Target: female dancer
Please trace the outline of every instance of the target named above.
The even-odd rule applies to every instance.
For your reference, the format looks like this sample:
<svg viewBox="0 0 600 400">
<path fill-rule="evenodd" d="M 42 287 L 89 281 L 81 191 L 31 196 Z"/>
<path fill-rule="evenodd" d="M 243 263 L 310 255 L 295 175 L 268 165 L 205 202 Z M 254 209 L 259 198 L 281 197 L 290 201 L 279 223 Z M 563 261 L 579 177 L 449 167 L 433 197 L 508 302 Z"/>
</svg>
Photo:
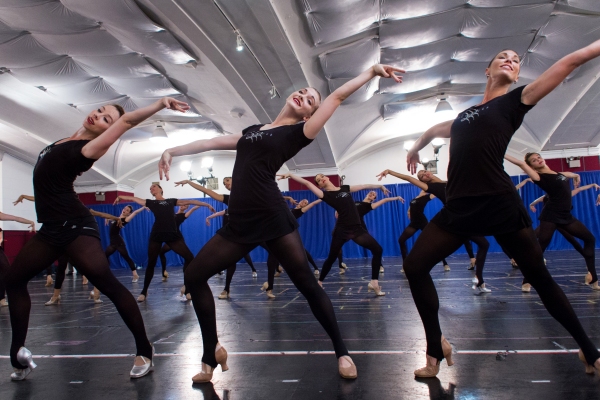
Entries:
<svg viewBox="0 0 600 400">
<path fill-rule="evenodd" d="M 128 264 L 132 273 L 132 282 L 138 282 L 139 277 L 137 273 L 135 264 L 129 255 L 124 241 L 120 233 L 121 229 L 135 217 L 139 213 L 144 210 L 144 208 L 140 208 L 134 211 L 132 205 L 128 205 L 123 208 L 119 218 L 121 220 L 121 224 L 117 224 L 115 220 L 111 222 L 111 219 L 105 219 L 106 223 L 110 223 L 109 231 L 110 243 L 104 252 L 107 259 L 113 254 L 118 251 L 121 256 Z"/>
<path fill-rule="evenodd" d="M 584 225 L 571 214 L 572 204 L 572 194 L 569 179 L 573 179 L 575 188 L 578 188 L 580 181 L 579 175 L 571 172 L 557 173 L 549 168 L 539 153 L 527 153 L 523 162 L 509 155 L 505 155 L 505 159 L 523 169 L 533 182 L 547 193 L 548 201 L 543 208 L 539 218 L 540 222 L 538 236 L 539 244 L 543 253 L 549 244 L 555 231 L 559 227 L 573 236 L 582 240 L 584 244 L 582 254 L 585 260 L 589 276 L 586 275 L 586 284 L 591 284 L 592 290 L 600 290 L 595 265 L 595 237 Z M 528 280 L 527 276 L 523 282 L 525 291 L 530 291 Z"/>
<path fill-rule="evenodd" d="M 199 208 L 199 206 L 195 206 L 188 210 L 189 206 L 188 205 L 184 206 L 180 206 L 175 216 L 175 222 L 178 230 L 180 231 L 180 227 L 183 222 L 195 211 Z M 166 258 L 166 253 L 172 250 L 168 245 L 169 244 L 164 244 L 159 254 L 159 257 L 161 261 L 162 271 L 162 281 L 165 282 L 168 280 L 168 273 L 166 270 L 167 263 Z"/>
<path fill-rule="evenodd" d="M 202 360 L 202 371 L 193 378 L 193 382 L 205 382 L 211 379 L 214 368 L 219 364 L 226 368 L 226 351 L 218 342 L 216 327 L 214 300 L 207 281 L 215 273 L 223 270 L 264 241 L 286 270 L 292 281 L 309 302 L 311 309 L 332 340 L 338 361 L 340 376 L 347 378 L 356 378 L 356 370 L 341 337 L 330 300 L 316 282 L 306 260 L 303 244 L 298 232 L 296 222 L 282 198 L 274 177 L 281 166 L 315 138 L 342 101 L 375 76 L 393 78 L 397 83 L 402 81 L 393 71 L 401 71 L 389 66 L 376 65 L 338 88 L 319 106 L 321 101 L 319 93 L 314 88 L 306 88 L 292 93 L 286 100 L 285 105 L 273 123 L 261 126 L 251 126 L 239 134 L 228 135 L 206 140 L 201 140 L 165 151 L 159 163 L 160 178 L 165 174 L 167 179 L 172 157 L 219 149 L 238 150 L 233 175 L 236 183 L 229 206 L 230 221 L 200 251 L 185 273 L 190 283 L 194 307 L 202 329 L 204 354 Z"/>
<path fill-rule="evenodd" d="M 368 291 L 374 291 L 377 296 L 385 296 L 378 282 L 379 269 L 381 265 L 383 249 L 375 239 L 369 234 L 360 217 L 358 210 L 350 193 L 366 189 L 380 188 L 387 197 L 389 190 L 382 185 L 367 184 L 363 185 L 343 185 L 337 188 L 324 174 L 317 174 L 315 180 L 319 187 L 300 177 L 290 173 L 278 175 L 280 180 L 290 178 L 308 187 L 315 195 L 338 212 L 338 217 L 328 257 L 324 262 L 318 284 L 321 285 L 338 255 L 340 249 L 347 241 L 351 240 L 372 252 L 372 273 L 371 280 L 368 285 Z"/>
<path fill-rule="evenodd" d="M 446 358 L 451 365 L 452 346 L 443 338 L 438 318 L 439 300 L 429 271 L 442 258 L 452 253 L 471 235 L 492 235 L 515 259 L 524 275 L 536 290 L 551 315 L 569 331 L 581 348 L 580 357 L 586 364 L 586 372 L 593 372 L 593 368 L 600 369 L 600 354 L 586 334 L 568 300 L 545 267 L 542 253 L 526 210 L 510 178 L 503 169 L 503 158 L 512 136 L 521 124 L 526 112 L 555 88 L 577 67 L 600 55 L 600 41 L 570 54 L 558 61 L 532 83 L 509 92 L 510 86 L 519 79 L 520 61 L 518 54 L 511 50 L 504 50 L 495 56 L 485 71 L 488 79 L 482 103 L 463 112 L 453 121 L 444 122 L 428 129 L 407 154 L 408 170 L 414 174 L 419 158 L 418 152 L 435 137 L 451 138 L 447 193 L 449 201 L 423 231 L 407 258 L 405 268 L 413 297 L 424 325 L 427 341 L 427 366 L 414 372 L 417 376 L 430 377 L 438 375 L 440 359 Z"/>
<path fill-rule="evenodd" d="M 144 279 L 144 286 L 141 293 L 137 299 L 138 303 L 146 301 L 148 294 L 148 289 L 153 277 L 156 263 L 164 242 L 177 254 L 184 258 L 184 263 L 183 270 L 185 271 L 188 265 L 193 259 L 193 255 L 186 244 L 182 235 L 176 224 L 174 206 L 186 206 L 190 204 L 207 207 L 210 211 L 215 212 L 214 208 L 209 204 L 196 200 L 184 200 L 172 198 L 164 199 L 162 187 L 159 184 L 155 183 L 150 186 L 150 193 L 155 199 L 143 199 L 133 196 L 117 196 L 114 202 L 116 205 L 120 200 L 135 202 L 140 205 L 149 209 L 155 215 L 155 221 L 152 228 L 149 240 L 148 249 L 148 263 Z M 187 294 L 185 289 L 181 290 Z M 184 288 L 186 287 L 184 278 Z"/>
<path fill-rule="evenodd" d="M 442 180 L 427 170 L 420 170 L 417 174 L 418 180 L 408 175 L 398 173 L 388 169 L 377 175 L 380 180 L 388 175 L 392 175 L 400 179 L 405 180 L 418 187 L 422 190 L 435 196 L 445 205 L 447 201 L 446 188 L 448 183 Z M 479 293 L 488 293 L 492 292 L 484 286 L 483 271 L 486 258 L 489 247 L 489 242 L 483 236 L 475 235 L 468 237 L 464 244 L 471 258 L 471 263 L 468 269 L 473 269 L 472 256 L 473 258 L 472 249 L 469 252 L 470 241 L 476 242 L 478 248 L 475 262 L 476 278 L 472 280 L 475 285 L 474 290 Z"/>
<path fill-rule="evenodd" d="M 10 267 L 9 261 L 4 252 L 4 233 L 0 227 L 0 307 L 9 306 L 5 296 L 6 288 L 4 281 L 4 277 Z M 35 222 L 24 218 L 7 214 L 0 212 L 0 221 L 12 221 L 22 223 L 29 226 L 30 232 L 35 232 Z"/>
<path fill-rule="evenodd" d="M 113 144 L 128 130 L 164 108 L 185 112 L 189 108 L 186 104 L 171 98 L 164 98 L 146 107 L 127 113 L 118 105 L 107 105 L 91 112 L 83 122 L 83 126 L 70 137 L 47 146 L 40 154 L 33 172 L 33 182 L 36 212 L 39 222 L 43 223 L 42 227 L 34 237 L 26 243 L 15 259 L 6 276 L 7 294 L 11 300 L 9 307 L 13 334 L 10 352 L 11 362 L 15 370 L 11 376 L 12 380 L 23 380 L 36 366 L 29 351 L 24 346 L 27 333 L 31 303 L 27 287 L 27 282 L 48 265 L 64 254 L 112 301 L 126 324 L 133 334 L 136 342 L 137 355 L 129 377 L 136 378 L 142 377 L 152 370 L 153 348 L 147 337 L 141 313 L 130 293 L 112 274 L 100 243 L 97 223 L 91 213 L 79 200 L 73 188 L 73 183 L 80 174 L 90 169 L 96 160 L 103 156 Z"/>
</svg>

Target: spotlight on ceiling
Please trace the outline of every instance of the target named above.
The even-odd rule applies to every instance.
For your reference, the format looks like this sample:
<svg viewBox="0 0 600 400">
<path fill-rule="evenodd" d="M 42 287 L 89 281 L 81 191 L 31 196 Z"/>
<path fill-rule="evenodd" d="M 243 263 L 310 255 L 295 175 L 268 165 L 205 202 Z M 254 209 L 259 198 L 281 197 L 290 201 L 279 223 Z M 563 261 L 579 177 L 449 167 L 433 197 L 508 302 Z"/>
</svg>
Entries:
<svg viewBox="0 0 600 400">
<path fill-rule="evenodd" d="M 429 161 L 429 159 L 427 158 L 422 158 L 421 161 L 422 164 L 427 164 Z"/>
<path fill-rule="evenodd" d="M 155 128 L 153 133 L 149 140 L 153 142 L 159 143 L 162 142 L 166 141 L 168 138 L 166 132 L 163 127 L 163 123 L 162 122 L 158 122 L 156 128 Z"/>
<path fill-rule="evenodd" d="M 190 172 L 191 170 L 192 163 L 189 161 L 184 161 L 180 163 L 180 170 L 184 172 Z"/>
<path fill-rule="evenodd" d="M 409 150 L 414 146 L 415 142 L 416 141 L 409 140 L 404 142 L 404 148 L 405 150 Z"/>
<path fill-rule="evenodd" d="M 244 47 L 244 43 L 242 38 L 240 34 L 238 32 L 236 40 L 236 50 L 239 52 L 243 51 Z"/>
<path fill-rule="evenodd" d="M 431 143 L 433 148 L 434 148 L 434 154 L 436 161 L 437 159 L 440 148 L 444 145 L 445 145 L 445 142 L 443 138 L 434 138 Z"/>
<path fill-rule="evenodd" d="M 201 168 L 212 168 L 213 162 L 214 162 L 214 158 L 212 157 L 203 157 L 201 163 Z"/>
<path fill-rule="evenodd" d="M 278 96 L 278 93 L 274 85 L 273 85 L 269 91 L 270 98 L 273 99 Z"/>
<path fill-rule="evenodd" d="M 436 113 L 446 111 L 453 111 L 453 109 L 450 104 L 447 100 L 445 95 L 446 94 L 442 93 L 438 97 L 438 101 L 439 101 L 435 111 Z"/>
</svg>

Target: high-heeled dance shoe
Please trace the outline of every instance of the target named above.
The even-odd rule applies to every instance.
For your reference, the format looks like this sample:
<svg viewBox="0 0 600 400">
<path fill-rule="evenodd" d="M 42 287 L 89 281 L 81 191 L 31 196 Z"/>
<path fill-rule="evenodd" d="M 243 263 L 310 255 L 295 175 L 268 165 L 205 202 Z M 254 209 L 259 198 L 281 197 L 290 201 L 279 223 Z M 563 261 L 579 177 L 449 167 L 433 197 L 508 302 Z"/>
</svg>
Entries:
<svg viewBox="0 0 600 400">
<path fill-rule="evenodd" d="M 25 347 L 21 347 L 17 354 L 17 361 L 23 365 L 27 365 L 27 368 L 21 369 L 14 368 L 14 372 L 11 375 L 11 380 L 17 381 L 20 380 L 24 380 L 37 366 L 33 360 L 31 352 Z"/>
<path fill-rule="evenodd" d="M 265 292 L 268 298 L 273 299 L 277 297 L 273 294 L 272 290 L 266 290 L 266 292 Z"/>
<path fill-rule="evenodd" d="M 345 379 L 357 379 L 357 369 L 353 361 L 350 357 L 346 355 L 339 358 L 338 361 L 338 370 L 341 377 Z M 344 361 L 345 361 L 351 365 L 344 366 Z"/>
<path fill-rule="evenodd" d="M 346 273 L 346 269 L 342 268 L 339 269 L 339 274 L 342 275 L 344 275 Z"/>
<path fill-rule="evenodd" d="M 473 282 L 472 288 L 475 292 L 475 294 L 486 293 L 491 293 L 491 290 L 490 290 L 485 287 L 485 283 L 483 283 L 480 285 L 477 277 L 476 277 L 472 279 L 472 284 Z"/>
<path fill-rule="evenodd" d="M 599 287 L 598 281 L 595 282 L 590 285 L 590 287 L 594 290 L 600 290 L 600 285 Z"/>
<path fill-rule="evenodd" d="M 531 290 L 531 284 L 527 283 L 524 284 L 523 283 L 521 288 L 522 292 L 529 293 Z"/>
<path fill-rule="evenodd" d="M 446 264 L 444 266 L 444 271 L 447 272 L 451 270 L 450 266 Z"/>
<path fill-rule="evenodd" d="M 317 280 L 318 285 L 322 288 L 323 288 L 323 282 L 321 280 Z"/>
<path fill-rule="evenodd" d="M 190 292 L 189 294 L 188 292 L 185 296 L 186 301 L 191 301 L 192 299 Z"/>
<path fill-rule="evenodd" d="M 103 303 L 103 299 L 102 301 L 100 298 L 101 293 L 96 289 L 95 289 L 90 292 L 90 296 L 89 299 L 93 300 L 95 304 L 98 304 Z"/>
<path fill-rule="evenodd" d="M 253 271 L 252 274 L 252 278 L 257 278 L 258 274 L 257 276 L 257 271 Z"/>
<path fill-rule="evenodd" d="M 141 294 L 140 294 L 137 299 L 137 302 L 144 302 L 146 301 L 146 297 L 148 296 Z"/>
<path fill-rule="evenodd" d="M 318 277 L 320 275 L 320 271 L 317 269 L 315 269 L 314 272 L 315 277 Z"/>
<path fill-rule="evenodd" d="M 167 271 L 163 271 L 165 272 L 162 275 L 162 282 L 167 282 L 169 277 L 169 275 Z"/>
<path fill-rule="evenodd" d="M 60 295 L 56 296 L 58 297 L 52 296 L 50 300 L 45 303 L 45 306 L 57 305 L 60 301 L 61 300 L 61 296 Z"/>
<path fill-rule="evenodd" d="M 142 377 L 153 371 L 154 363 L 153 363 L 155 351 L 154 346 L 152 346 L 152 359 L 149 359 L 143 356 L 139 356 L 145 364 L 137 366 L 135 363 L 130 373 L 130 378 L 133 379 L 141 378 Z"/>
<path fill-rule="evenodd" d="M 0 307 L 5 307 L 9 305 L 8 300 L 7 302 L 6 298 L 4 298 L 0 300 Z"/>
<path fill-rule="evenodd" d="M 261 291 L 266 291 L 268 287 L 268 282 L 264 282 L 261 288 Z"/>
<path fill-rule="evenodd" d="M 186 290 L 185 285 L 183 285 L 180 290 L 180 296 L 184 296 Z"/>
<path fill-rule="evenodd" d="M 89 281 L 84 275 L 82 278 L 82 283 L 83 285 L 87 285 L 89 282 Z"/>
<path fill-rule="evenodd" d="M 134 283 L 137 283 L 139 280 L 139 276 L 135 270 L 132 276 L 132 281 L 130 282 Z"/>
<path fill-rule="evenodd" d="M 578 356 L 581 362 L 584 364 L 585 368 L 585 373 L 587 374 L 594 375 L 595 373 L 596 368 L 592 365 L 588 364 L 583 353 L 581 349 L 579 349 Z"/>
<path fill-rule="evenodd" d="M 51 275 L 47 275 L 47 280 L 45 284 L 45 287 L 49 287 L 53 285 L 54 284 L 53 277 L 52 279 Z"/>
<path fill-rule="evenodd" d="M 341 265 L 341 268 L 346 269 L 348 269 L 347 265 L 343 262 L 339 265 Z"/>
<path fill-rule="evenodd" d="M 514 259 L 512 259 L 510 260 L 512 268 L 516 268 L 515 269 L 519 268 L 518 265 Z"/>
<path fill-rule="evenodd" d="M 230 297 L 230 295 L 228 291 L 224 290 L 223 290 L 218 297 L 218 299 L 229 299 Z"/>
<path fill-rule="evenodd" d="M 379 273 L 384 273 L 385 270 L 383 266 L 380 266 Z"/>
<path fill-rule="evenodd" d="M 368 285 L 368 292 L 374 291 L 377 297 L 378 296 L 385 296 L 386 293 L 381 290 L 382 288 L 382 287 L 378 285 L 376 286 L 369 282 Z"/>
<path fill-rule="evenodd" d="M 592 280 L 592 276 L 590 272 L 588 271 L 584 279 L 584 281 L 586 285 L 590 284 L 590 283 Z"/>
<path fill-rule="evenodd" d="M 203 362 L 201 372 L 195 375 L 191 380 L 195 383 L 204 383 L 208 382 L 212 379 L 213 373 L 216 368 L 213 368 Z M 215 358 L 218 365 L 220 365 L 223 372 L 227 371 L 229 369 L 227 365 L 227 352 L 218 342 L 215 351 Z"/>
<path fill-rule="evenodd" d="M 475 263 L 471 262 L 467 267 L 467 270 L 474 270 L 475 268 Z"/>
<path fill-rule="evenodd" d="M 427 363 L 425 367 L 418 369 L 414 371 L 415 376 L 422 378 L 431 378 L 436 376 L 439 372 L 440 365 L 440 361 L 435 359 L 431 356 L 427 356 Z M 443 354 L 448 366 L 452 366 L 454 363 L 452 360 L 452 345 L 442 336 L 441 342 L 442 346 Z M 433 363 L 435 360 L 435 364 Z"/>
</svg>

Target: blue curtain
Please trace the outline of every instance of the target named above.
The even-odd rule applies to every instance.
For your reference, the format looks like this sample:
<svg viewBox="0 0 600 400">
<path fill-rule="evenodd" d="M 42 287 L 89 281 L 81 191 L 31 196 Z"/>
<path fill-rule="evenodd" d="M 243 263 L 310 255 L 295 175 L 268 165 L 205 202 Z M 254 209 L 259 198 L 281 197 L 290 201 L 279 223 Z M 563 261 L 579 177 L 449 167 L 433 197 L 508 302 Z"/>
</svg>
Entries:
<svg viewBox="0 0 600 400">
<path fill-rule="evenodd" d="M 400 256 L 397 239 L 409 222 L 407 215 L 408 202 L 421 191 L 412 184 L 400 184 L 386 185 L 392 196 L 402 196 L 406 201 L 405 205 L 397 201 L 386 203 L 364 217 L 370 233 L 384 247 L 384 256 Z M 307 249 L 315 259 L 323 259 L 327 257 L 331 240 L 331 234 L 335 223 L 334 210 L 322 202 L 310 210 L 299 220 L 301 236 Z M 130 255 L 137 265 L 147 266 L 147 243 L 154 218 L 152 212 L 141 212 L 121 231 Z M 181 229 L 187 244 L 194 254 L 212 237 L 221 226 L 219 218 L 211 220 L 211 227 L 206 226 L 205 219 L 210 213 L 206 207 L 202 207 L 197 210 L 182 224 Z M 579 194 L 573 198 L 573 214 L 586 225 L 596 237 L 600 237 L 600 220 L 595 204 L 598 192 L 591 189 Z M 529 183 L 519 190 L 527 209 L 532 201 L 544 194 L 535 184 Z M 367 251 L 350 241 L 343 248 L 344 258 L 357 258 L 370 256 Z M 558 250 L 571 249 L 570 245 L 560 234 L 556 232 L 547 250 Z M 95 210 L 115 215 L 119 215 L 126 203 L 118 205 L 96 205 L 89 207 Z M 317 199 L 315 195 L 308 190 L 283 193 L 297 200 L 306 199 L 311 202 Z M 583 185 L 600 182 L 600 171 L 580 173 Z M 425 213 L 429 220 L 442 208 L 440 200 L 435 199 L 426 206 Z M 109 243 L 108 228 L 102 219 L 98 218 L 100 229 L 102 244 L 105 248 Z M 252 251 L 251 256 L 255 262 L 266 262 L 267 253 L 260 247 Z M 110 259 L 111 268 L 129 268 L 116 252 Z M 171 251 L 167 255 L 167 263 L 171 266 L 179 266 L 183 264 L 183 260 Z M 223 204 L 210 198 L 197 198 L 210 204 L 218 211 L 225 209 Z M 500 246 L 490 236 L 490 252 L 501 252 Z M 351 194 L 357 200 L 363 200 L 369 191 L 365 190 Z M 541 207 L 537 206 L 537 213 L 529 212 L 536 227 Z M 515 185 L 528 176 L 511 177 Z M 418 236 L 418 233 L 408 242 L 409 250 Z M 464 246 L 456 252 L 465 253 Z M 383 198 L 380 191 L 377 191 L 379 200 Z M 131 204 L 136 209 L 140 207 L 136 204 Z"/>
</svg>

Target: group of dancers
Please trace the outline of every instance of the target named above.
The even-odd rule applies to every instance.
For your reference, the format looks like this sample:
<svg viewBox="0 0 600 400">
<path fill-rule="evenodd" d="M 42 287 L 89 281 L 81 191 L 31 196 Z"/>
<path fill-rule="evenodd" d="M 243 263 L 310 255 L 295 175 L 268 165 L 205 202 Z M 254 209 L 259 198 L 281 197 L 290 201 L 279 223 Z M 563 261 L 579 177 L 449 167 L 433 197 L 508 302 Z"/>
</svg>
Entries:
<svg viewBox="0 0 600 400">
<path fill-rule="evenodd" d="M 548 195 L 537 236 L 528 213 L 503 165 L 507 146 L 529 110 L 553 90 L 576 68 L 600 55 L 600 40 L 559 60 L 532 83 L 510 90 L 519 79 L 520 59 L 516 52 L 505 49 L 493 57 L 485 71 L 487 82 L 482 102 L 459 114 L 454 121 L 443 122 L 427 130 L 407 153 L 408 172 L 416 174 L 420 151 L 435 137 L 451 138 L 448 182 L 442 182 L 426 171 L 418 173 L 418 180 L 408 180 L 422 189 L 411 210 L 411 226 L 402 241 L 417 230 L 422 230 L 411 251 L 403 255 L 403 268 L 426 333 L 426 366 L 413 372 L 419 377 L 436 377 L 442 359 L 452 366 L 452 347 L 442 333 L 438 316 L 439 298 L 429 271 L 470 239 L 476 241 L 480 254 L 471 258 L 477 270 L 477 287 L 485 289 L 481 272 L 487 248 L 481 238 L 492 235 L 523 272 L 526 282 L 534 288 L 551 315 L 570 333 L 580 347 L 579 356 L 588 374 L 600 369 L 600 354 L 584 330 L 569 302 L 544 265 L 543 251 L 552 233 L 559 228 L 585 242 L 582 251 L 589 273 L 588 283 L 597 288 L 592 235 L 570 213 L 571 190 L 566 181 L 577 177 L 550 171 L 539 154 L 528 154 L 523 161 L 506 157 L 520 166 Z M 219 343 L 214 298 L 207 281 L 215 274 L 231 268 L 258 245 L 267 248 L 274 268 L 282 266 L 331 340 L 342 378 L 355 379 L 358 371 L 345 344 L 330 300 L 321 285 L 345 241 L 352 240 L 373 252 L 370 288 L 381 295 L 378 279 L 382 248 L 363 226 L 351 192 L 379 185 L 335 186 L 325 175 L 317 175 L 314 184 L 289 173 L 279 176 L 303 182 L 320 200 L 336 209 L 339 215 L 332 241 L 332 248 L 316 281 L 299 234 L 297 220 L 280 193 L 275 178 L 282 165 L 313 141 L 343 101 L 376 76 L 402 84 L 401 69 L 378 63 L 323 98 L 312 86 L 291 92 L 278 116 L 271 123 L 251 126 L 239 133 L 198 141 L 165 150 L 158 165 L 160 179 L 168 179 L 172 158 L 215 150 L 238 150 L 230 184 L 231 196 L 218 195 L 227 206 L 227 223 L 193 256 L 183 240 L 174 217 L 174 206 L 210 206 L 200 201 L 165 198 L 159 184 L 150 188 L 154 201 L 125 196 L 118 199 L 133 201 L 152 210 L 156 219 L 149 241 L 149 260 L 140 301 L 146 300 L 154 266 L 165 243 L 184 258 L 184 292 L 190 296 L 202 332 L 203 352 L 200 372 L 192 377 L 194 383 L 209 382 L 217 365 L 227 371 L 227 350 Z M 93 165 L 124 133 L 162 109 L 185 111 L 188 104 L 166 97 L 146 107 L 127 113 L 118 105 L 106 105 L 90 113 L 74 135 L 51 144 L 40 153 L 33 174 L 35 206 L 41 229 L 25 245 L 11 265 L 2 260 L 0 280 L 6 285 L 13 336 L 10 351 L 13 380 L 24 380 L 36 366 L 29 351 L 25 346 L 31 303 L 26 283 L 60 257 L 66 257 L 112 302 L 135 339 L 136 355 L 130 377 L 139 379 L 153 369 L 154 348 L 148 339 L 141 313 L 133 295 L 113 276 L 101 245 L 96 220 L 73 191 L 74 179 Z M 433 195 L 444 202 L 444 208 L 429 222 L 418 211 Z M 409 177 L 386 170 L 380 176 Z M 128 222 L 123 213 L 116 223 Z"/>
</svg>

